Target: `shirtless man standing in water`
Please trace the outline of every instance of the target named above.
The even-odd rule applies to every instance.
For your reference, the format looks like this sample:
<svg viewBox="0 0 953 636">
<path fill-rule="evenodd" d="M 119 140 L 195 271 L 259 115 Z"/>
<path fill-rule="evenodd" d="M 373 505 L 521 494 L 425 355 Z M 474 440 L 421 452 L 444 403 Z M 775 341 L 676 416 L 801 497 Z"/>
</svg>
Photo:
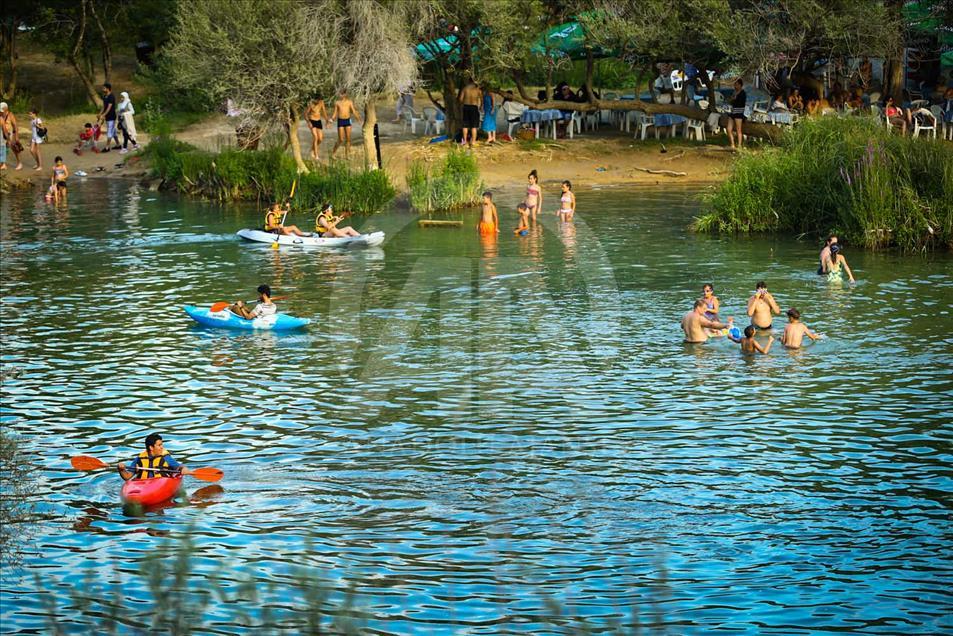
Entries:
<svg viewBox="0 0 953 636">
<path fill-rule="evenodd" d="M 482 93 L 471 79 L 460 92 L 458 98 L 462 105 L 462 123 L 463 125 L 462 136 L 463 143 L 467 143 L 471 150 L 476 139 L 477 131 L 480 125 L 480 105 L 482 98 Z"/>
<path fill-rule="evenodd" d="M 360 116 L 354 104 L 347 95 L 347 91 L 342 89 L 338 98 L 335 103 L 332 115 L 337 121 L 338 138 L 332 150 L 332 159 L 340 145 L 344 142 L 345 148 L 346 158 L 349 158 L 349 152 L 351 144 L 352 117 L 360 123 Z"/>
<path fill-rule="evenodd" d="M 696 300 L 692 311 L 687 312 L 683 317 L 681 325 L 685 335 L 685 343 L 703 343 L 707 341 L 709 336 L 707 329 L 714 329 L 719 330 L 726 329 L 728 326 L 717 321 L 710 320 L 705 317 L 706 305 L 705 301 L 701 300 Z"/>
<path fill-rule="evenodd" d="M 749 300 L 747 306 L 747 314 L 751 319 L 751 323 L 758 331 L 770 331 L 772 326 L 772 315 L 780 315 L 780 309 L 772 295 L 768 292 L 765 281 L 759 281 L 756 285 L 756 289 L 755 293 Z"/>
</svg>

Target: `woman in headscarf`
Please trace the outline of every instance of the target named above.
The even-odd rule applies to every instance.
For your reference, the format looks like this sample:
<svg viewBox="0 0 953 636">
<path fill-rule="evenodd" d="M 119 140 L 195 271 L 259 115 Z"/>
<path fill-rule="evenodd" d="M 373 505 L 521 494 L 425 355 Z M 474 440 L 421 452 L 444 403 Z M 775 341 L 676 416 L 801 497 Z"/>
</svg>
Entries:
<svg viewBox="0 0 953 636">
<path fill-rule="evenodd" d="M 139 146 L 137 142 L 137 134 L 133 117 L 135 112 L 129 96 L 128 92 L 120 92 L 121 98 L 117 108 L 120 129 L 123 134 L 123 147 L 119 154 L 124 154 L 128 152 L 128 145 L 131 140 L 134 150 L 138 150 Z"/>
</svg>

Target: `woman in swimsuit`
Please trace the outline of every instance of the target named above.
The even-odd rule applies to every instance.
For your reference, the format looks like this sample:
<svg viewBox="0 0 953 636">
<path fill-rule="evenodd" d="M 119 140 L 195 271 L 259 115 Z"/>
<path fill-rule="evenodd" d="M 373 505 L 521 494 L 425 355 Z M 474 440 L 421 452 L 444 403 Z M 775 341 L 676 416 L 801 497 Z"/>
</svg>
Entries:
<svg viewBox="0 0 953 636">
<path fill-rule="evenodd" d="M 324 101 L 319 98 L 312 99 L 305 113 L 305 118 L 308 123 L 312 135 L 311 156 L 316 162 L 319 158 L 319 147 L 323 140 L 323 120 L 328 118 Z"/>
<path fill-rule="evenodd" d="M 538 184 L 538 175 L 535 169 L 528 174 L 528 183 L 526 197 L 524 203 L 533 220 L 535 221 L 537 212 L 542 207 L 542 191 Z"/>
<path fill-rule="evenodd" d="M 720 301 L 713 293 L 713 285 L 707 283 L 703 288 L 703 296 L 701 299 L 704 303 L 705 301 L 706 309 L 704 316 L 709 320 L 715 321 L 718 320 L 718 315 L 720 307 Z"/>
<path fill-rule="evenodd" d="M 54 201 L 59 202 L 61 198 L 65 199 L 67 192 L 66 180 L 69 175 L 68 169 L 65 165 L 61 156 L 55 157 L 55 164 L 52 170 L 51 181 L 51 189 L 53 193 Z"/>
<path fill-rule="evenodd" d="M 557 214 L 562 220 L 567 221 L 572 219 L 576 208 L 576 202 L 574 194 L 571 190 L 571 182 L 567 180 L 562 182 L 561 186 L 562 190 L 562 194 L 560 200 L 560 208 L 557 212 Z"/>
<path fill-rule="evenodd" d="M 834 242 L 830 247 L 830 254 L 824 264 L 824 268 L 827 273 L 828 281 L 832 282 L 843 280 L 843 273 L 847 273 L 848 279 L 851 283 L 855 282 L 852 272 L 845 258 L 841 253 L 841 246 Z"/>
</svg>

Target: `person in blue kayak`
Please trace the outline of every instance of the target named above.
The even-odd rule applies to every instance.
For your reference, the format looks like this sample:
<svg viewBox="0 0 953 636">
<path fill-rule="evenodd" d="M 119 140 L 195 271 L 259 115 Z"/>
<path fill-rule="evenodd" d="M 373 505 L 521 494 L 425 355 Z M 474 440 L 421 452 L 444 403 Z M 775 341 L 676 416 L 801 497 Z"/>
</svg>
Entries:
<svg viewBox="0 0 953 636">
<path fill-rule="evenodd" d="M 157 433 L 151 433 L 145 439 L 146 450 L 142 452 L 133 460 L 127 464 L 119 463 L 117 467 L 123 480 L 136 479 L 146 479 L 161 476 L 167 476 L 172 473 L 180 473 L 184 475 L 192 474 L 192 471 L 182 464 L 176 461 L 164 448 L 162 436 Z M 164 469 L 162 470 L 148 470 L 146 469 Z"/>
<path fill-rule="evenodd" d="M 277 307 L 272 301 L 271 297 L 272 293 L 268 285 L 262 284 L 257 289 L 258 297 L 258 303 L 253 309 L 249 309 L 244 301 L 238 301 L 230 306 L 229 310 L 236 315 L 247 320 L 251 320 L 261 317 L 272 316 L 277 313 Z"/>
</svg>

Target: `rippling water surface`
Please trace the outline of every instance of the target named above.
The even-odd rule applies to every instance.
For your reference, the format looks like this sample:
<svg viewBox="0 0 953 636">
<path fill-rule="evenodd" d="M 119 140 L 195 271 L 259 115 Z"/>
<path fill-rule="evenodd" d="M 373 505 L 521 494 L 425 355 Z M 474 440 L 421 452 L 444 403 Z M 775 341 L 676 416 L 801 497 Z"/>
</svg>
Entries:
<svg viewBox="0 0 953 636">
<path fill-rule="evenodd" d="M 582 190 L 576 224 L 561 227 L 548 215 L 528 238 L 513 237 L 515 194 L 498 196 L 504 228 L 497 241 L 480 241 L 471 211 L 464 229 L 420 229 L 408 213 L 392 212 L 358 222 L 389 233 L 383 248 L 361 251 L 284 251 L 237 241 L 234 231 L 259 220 L 251 207 L 222 208 L 147 192 L 134 185 L 91 181 L 71 188 L 69 211 L 52 211 L 33 192 L 4 195 L 2 205 L 2 422 L 37 459 L 42 516 L 22 570 L 2 575 L 2 626 L 5 634 L 47 630 L 34 575 L 61 599 L 90 572 L 103 584 L 121 583 L 131 623 L 143 620 L 144 558 L 170 535 L 189 534 L 197 549 L 192 583 L 216 573 L 226 587 L 249 576 L 280 585 L 296 563 L 322 571 L 336 599 L 350 588 L 364 625 L 381 633 L 560 633 L 572 615 L 598 629 L 618 623 L 672 633 L 953 632 L 951 480 L 953 417 L 953 259 L 947 254 L 907 256 L 846 251 L 860 284 L 833 287 L 812 273 L 818 247 L 811 241 L 698 237 L 684 229 L 697 210 L 696 191 L 679 189 Z M 748 359 L 723 338 L 703 346 L 683 346 L 677 323 L 706 282 L 713 282 L 726 315 L 744 316 L 744 303 L 758 279 L 765 279 L 783 307 L 798 306 L 808 324 L 829 337 L 801 351 L 787 352 L 777 343 L 768 356 Z M 187 477 L 192 504 L 128 516 L 119 503 L 115 472 L 77 474 L 68 466 L 71 455 L 88 454 L 113 462 L 137 452 L 150 431 L 160 431 L 179 460 L 224 468 L 221 492 Z M 299 334 L 232 333 L 195 327 L 179 306 L 253 297 L 261 281 L 290 296 L 280 308 L 316 321 Z M 227 604 L 209 605 L 209 631 L 240 633 Z M 61 601 L 60 619 L 66 627 L 97 608 Z"/>
</svg>

